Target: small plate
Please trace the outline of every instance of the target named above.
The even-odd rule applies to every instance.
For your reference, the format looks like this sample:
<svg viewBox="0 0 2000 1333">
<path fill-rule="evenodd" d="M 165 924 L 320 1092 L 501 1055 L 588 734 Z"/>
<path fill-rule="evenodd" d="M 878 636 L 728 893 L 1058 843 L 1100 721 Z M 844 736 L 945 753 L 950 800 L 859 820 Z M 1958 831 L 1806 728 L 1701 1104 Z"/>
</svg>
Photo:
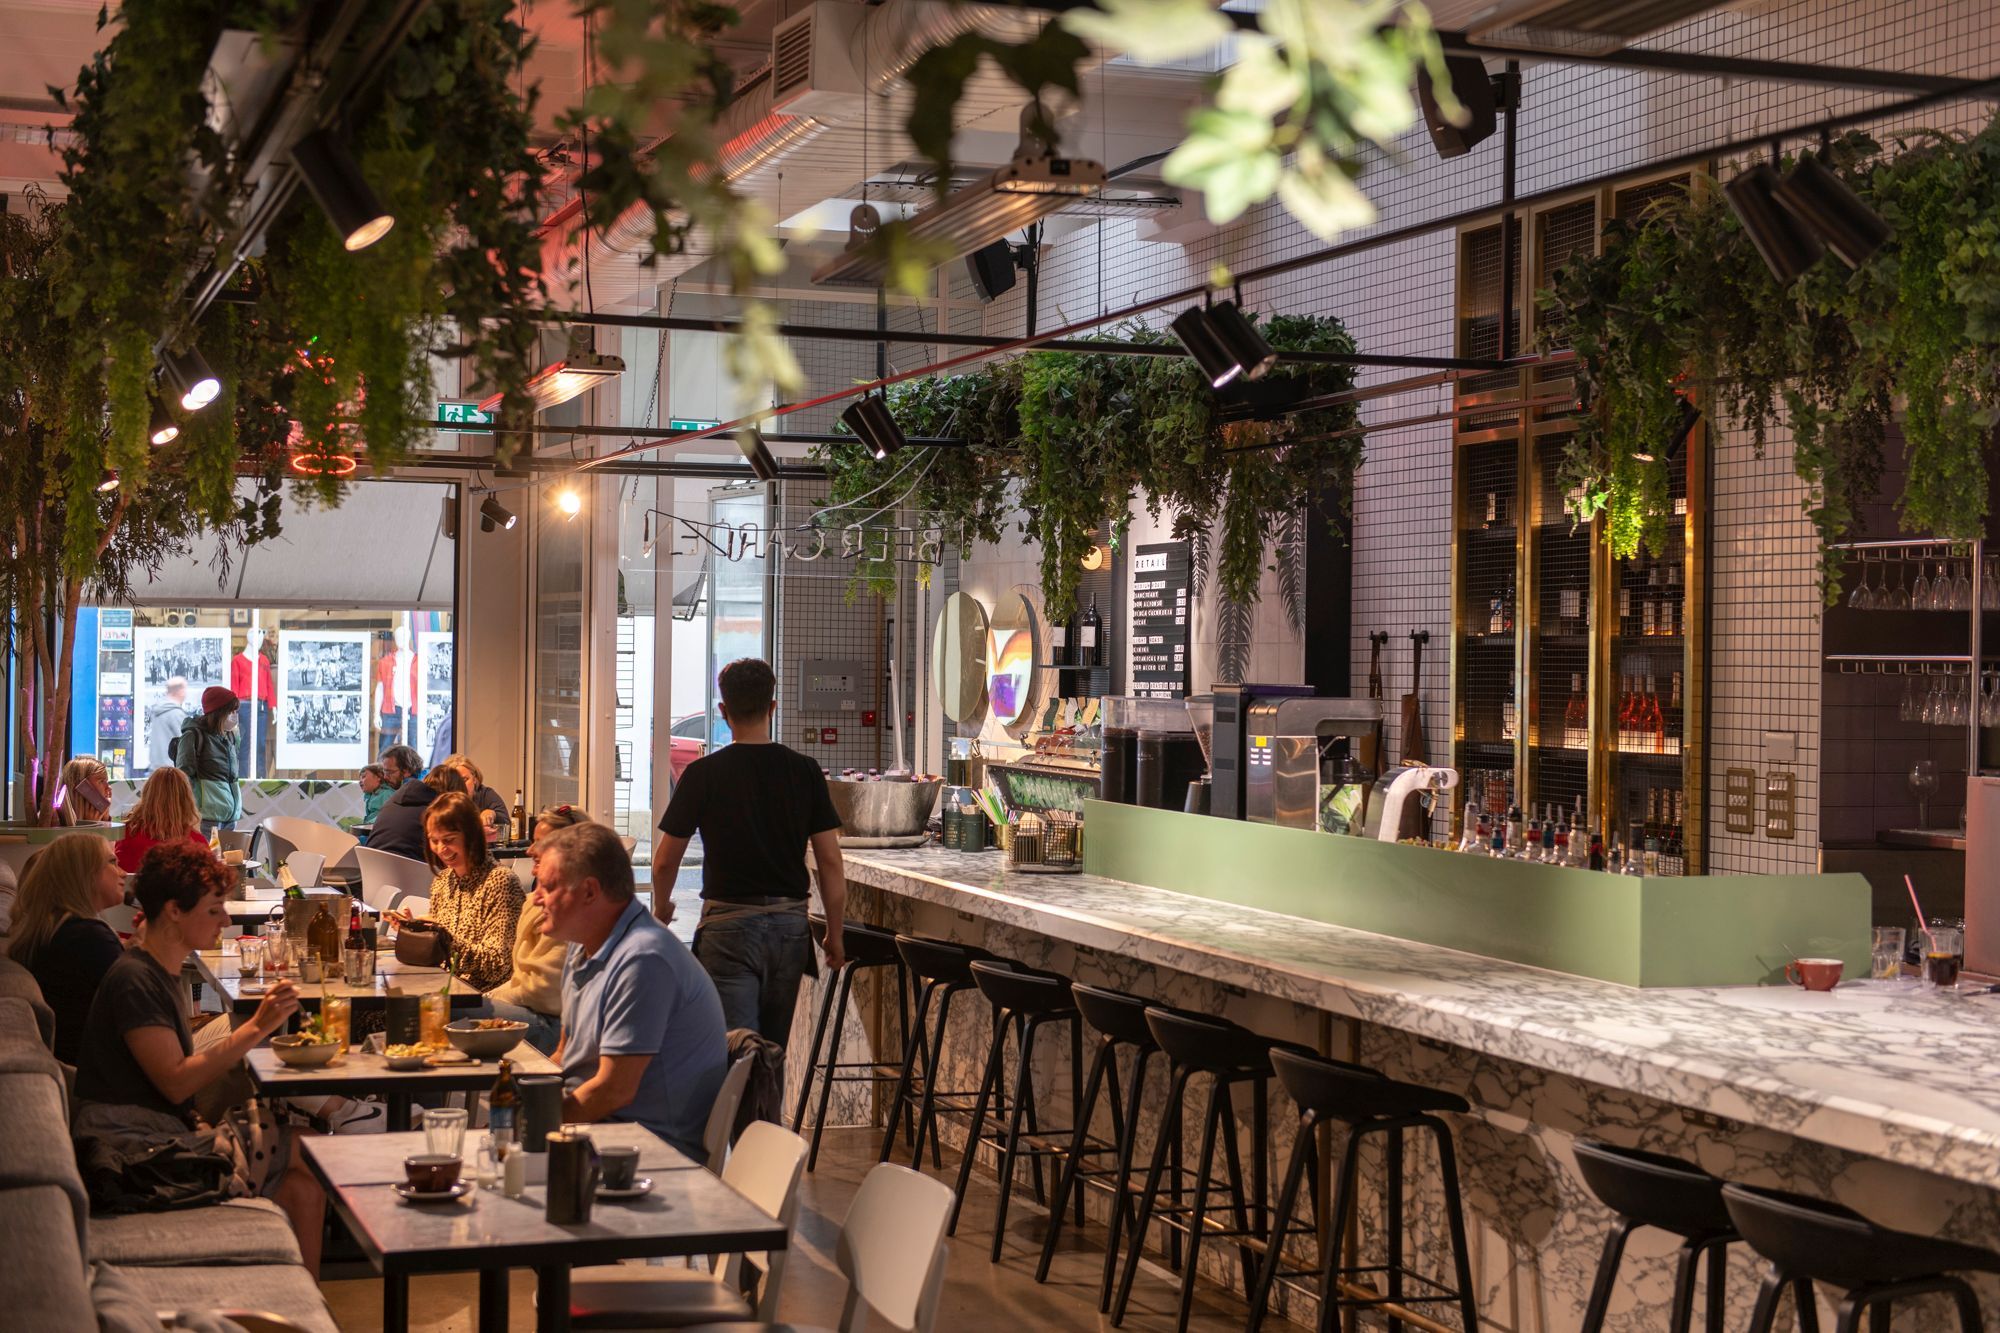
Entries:
<svg viewBox="0 0 2000 1333">
<path fill-rule="evenodd" d="M 624 1189 L 613 1189 L 600 1186 L 595 1193 L 598 1198 L 608 1200 L 630 1200 L 642 1197 L 653 1189 L 653 1181 L 648 1177 L 641 1176 L 636 1178 L 632 1187 Z"/>
<path fill-rule="evenodd" d="M 270 987 L 264 982 L 240 982 L 238 989 L 238 997 L 250 997 L 264 995 Z"/>
<path fill-rule="evenodd" d="M 453 1049 L 431 1054 L 425 1058 L 425 1062 L 433 1066 L 475 1065 L 480 1063 L 460 1051 Z"/>
<path fill-rule="evenodd" d="M 426 1192 L 417 1190 L 407 1182 L 392 1183 L 392 1190 L 408 1203 L 435 1203 L 456 1201 L 471 1193 L 474 1188 L 473 1182 L 461 1180 L 446 1190 Z"/>
</svg>

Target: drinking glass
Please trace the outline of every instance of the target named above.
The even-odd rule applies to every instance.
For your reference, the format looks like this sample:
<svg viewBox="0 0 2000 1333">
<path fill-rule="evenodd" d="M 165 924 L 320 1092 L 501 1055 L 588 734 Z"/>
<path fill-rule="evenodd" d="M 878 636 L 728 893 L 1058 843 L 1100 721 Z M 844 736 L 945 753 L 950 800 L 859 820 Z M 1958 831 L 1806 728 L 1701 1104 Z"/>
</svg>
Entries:
<svg viewBox="0 0 2000 1333">
<path fill-rule="evenodd" d="M 1923 562 L 1919 562 L 1918 576 L 1909 593 L 1909 608 L 1918 610 L 1931 609 L 1931 585 L 1925 575 Z"/>
<path fill-rule="evenodd" d="M 1898 583 L 1896 589 L 1891 593 L 1886 594 L 1883 604 L 1883 609 L 1911 609 L 1912 597 L 1906 585 L 1906 567 L 1899 558 L 1897 562 L 1898 574 Z"/>
<path fill-rule="evenodd" d="M 1871 570 L 1870 564 L 1864 554 L 1861 561 L 1860 578 L 1847 603 L 1851 609 L 1864 610 L 1872 610 L 1877 606 L 1876 595 L 1869 582 Z"/>
<path fill-rule="evenodd" d="M 348 1046 L 351 1032 L 351 998 L 344 996 L 325 994 L 321 999 L 322 1026 L 325 1033 L 344 1051 Z"/>
<path fill-rule="evenodd" d="M 1944 990 L 1955 990 L 1963 961 L 1963 940 L 1962 929 L 1934 924 L 1929 930 L 1924 941 L 1923 983 L 1927 989 Z"/>
<path fill-rule="evenodd" d="M 450 1001 L 448 995 L 440 991 L 427 993 L 421 996 L 420 1020 L 421 1024 L 420 1040 L 424 1043 L 443 1050 L 448 1044 L 445 1028 L 449 1020 Z"/>
<path fill-rule="evenodd" d="M 1988 556 L 1985 562 L 1980 601 L 1983 609 L 1989 610 L 2000 609 L 2000 557 Z"/>
<path fill-rule="evenodd" d="M 426 1150 L 429 1154 L 456 1157 L 460 1156 L 469 1113 L 464 1108 L 437 1108 L 425 1110 L 423 1117 L 423 1127 L 426 1138 Z"/>
<path fill-rule="evenodd" d="M 1905 930 L 1899 927 L 1875 927 L 1872 932 L 1872 949 L 1871 978 L 1878 980 L 1900 980 L 1905 951 Z"/>
<path fill-rule="evenodd" d="M 264 969 L 265 940 L 252 936 L 244 936 L 239 940 L 238 961 L 239 978 L 253 981 L 261 979 Z"/>
<path fill-rule="evenodd" d="M 373 957 L 371 952 L 365 949 L 345 949 L 343 953 L 343 977 L 347 984 L 358 987 L 373 985 Z"/>
<path fill-rule="evenodd" d="M 265 966 L 267 975 L 282 976 L 291 971 L 293 964 L 292 942 L 281 927 L 277 927 L 266 938 Z"/>
<path fill-rule="evenodd" d="M 1913 763 L 1907 779 L 1908 786 L 1918 805 L 1918 828 L 1928 828 L 1927 813 L 1928 800 L 1938 789 L 1938 776 L 1935 760 L 1921 759 Z"/>
<path fill-rule="evenodd" d="M 1979 712 L 1980 725 L 1986 727 L 2000 725 L 2000 676 L 1989 668 L 1983 675 Z"/>
<path fill-rule="evenodd" d="M 1961 564 L 1952 585 L 1952 610 L 1972 610 L 1972 593 L 1967 564 Z"/>
<path fill-rule="evenodd" d="M 1905 689 L 1899 706 L 1898 719 L 1905 722 L 1917 721 L 1921 718 L 1922 703 L 1917 690 L 1917 677 L 1913 675 L 1905 675 Z"/>
</svg>

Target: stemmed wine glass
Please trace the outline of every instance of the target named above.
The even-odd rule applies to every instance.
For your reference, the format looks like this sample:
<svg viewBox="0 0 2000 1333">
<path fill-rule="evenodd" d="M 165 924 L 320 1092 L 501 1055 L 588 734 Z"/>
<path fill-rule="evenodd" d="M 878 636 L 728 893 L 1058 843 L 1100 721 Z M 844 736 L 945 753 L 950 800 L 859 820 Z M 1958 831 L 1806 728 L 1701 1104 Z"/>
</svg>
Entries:
<svg viewBox="0 0 2000 1333">
<path fill-rule="evenodd" d="M 1924 564 L 1920 561 L 1916 580 L 1910 591 L 1908 606 L 1912 609 L 1923 610 L 1930 609 L 1931 601 L 1931 585 L 1924 572 Z"/>
<path fill-rule="evenodd" d="M 1874 609 L 1874 593 L 1869 584 L 1869 564 L 1865 552 L 1860 558 L 1860 579 L 1850 595 L 1848 605 L 1849 609 L 1862 610 Z"/>
<path fill-rule="evenodd" d="M 1907 780 L 1910 791 L 1917 801 L 1918 811 L 1918 825 L 1919 829 L 1928 827 L 1927 812 L 1929 798 L 1937 791 L 1938 777 L 1935 761 L 1921 758 L 1913 763 Z"/>
<path fill-rule="evenodd" d="M 1951 593 L 1952 610 L 1972 610 L 1972 595 L 1967 564 L 1961 564 L 1952 585 Z"/>
<path fill-rule="evenodd" d="M 1884 593 L 1883 609 L 1910 609 L 1912 605 L 1912 596 L 1906 586 L 1906 569 L 1903 561 L 1898 558 L 1898 584 L 1893 593 Z M 1886 575 L 1884 581 L 1886 589 Z"/>
</svg>

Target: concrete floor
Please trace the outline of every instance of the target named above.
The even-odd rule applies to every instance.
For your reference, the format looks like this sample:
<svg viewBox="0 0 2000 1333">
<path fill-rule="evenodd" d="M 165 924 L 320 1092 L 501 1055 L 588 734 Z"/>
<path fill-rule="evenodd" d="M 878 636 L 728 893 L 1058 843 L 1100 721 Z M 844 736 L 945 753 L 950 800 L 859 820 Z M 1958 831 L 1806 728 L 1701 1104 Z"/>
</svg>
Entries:
<svg viewBox="0 0 2000 1333">
<path fill-rule="evenodd" d="M 1000 1264 L 988 1262 L 995 1191 L 989 1176 L 975 1174 L 952 1252 L 937 1327 L 952 1330 L 1025 1328 L 1108 1330 L 1111 1322 L 1096 1309 L 1103 1233 L 1095 1224 L 1080 1231 L 1067 1227 L 1048 1284 L 1032 1281 L 1046 1218 L 1028 1191 L 1017 1191 L 1010 1211 L 1008 1248 Z M 836 1325 L 847 1288 L 833 1261 L 840 1219 L 867 1169 L 875 1164 L 880 1140 L 873 1131 L 828 1130 L 815 1173 L 805 1177 L 799 1222 L 786 1272 L 781 1320 Z M 469 1333 L 476 1325 L 476 1279 L 467 1274 L 416 1279 L 410 1287 L 413 1333 Z M 1172 1276 L 1162 1266 L 1142 1265 L 1123 1329 L 1133 1333 L 1173 1330 L 1177 1290 Z M 380 1283 L 374 1280 L 327 1281 L 323 1286 L 339 1326 L 348 1333 L 380 1328 Z M 1242 1303 L 1206 1286 L 1198 1292 L 1190 1329 L 1200 1333 L 1230 1333 L 1243 1327 Z M 533 1329 L 532 1273 L 513 1274 L 512 1329 Z M 1277 1320 L 1266 1321 L 1274 1333 L 1292 1327 Z"/>
</svg>

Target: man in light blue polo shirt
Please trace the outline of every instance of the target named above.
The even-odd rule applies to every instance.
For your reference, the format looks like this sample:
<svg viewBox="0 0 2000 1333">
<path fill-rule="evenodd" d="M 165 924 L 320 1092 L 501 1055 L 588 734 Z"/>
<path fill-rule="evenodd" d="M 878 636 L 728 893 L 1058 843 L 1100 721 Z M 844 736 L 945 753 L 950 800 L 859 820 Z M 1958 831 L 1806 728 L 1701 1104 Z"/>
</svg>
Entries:
<svg viewBox="0 0 2000 1333">
<path fill-rule="evenodd" d="M 555 833 L 542 841 L 536 865 L 536 900 L 544 916 L 543 932 L 569 945 L 562 986 L 562 1036 L 554 1058 L 563 1071 L 565 1122 L 629 1121 L 641 1124 L 699 1162 L 705 1124 L 729 1063 L 722 1005 L 713 982 L 680 941 L 636 900 L 630 860 L 620 840 L 603 824 L 583 823 Z"/>
</svg>

